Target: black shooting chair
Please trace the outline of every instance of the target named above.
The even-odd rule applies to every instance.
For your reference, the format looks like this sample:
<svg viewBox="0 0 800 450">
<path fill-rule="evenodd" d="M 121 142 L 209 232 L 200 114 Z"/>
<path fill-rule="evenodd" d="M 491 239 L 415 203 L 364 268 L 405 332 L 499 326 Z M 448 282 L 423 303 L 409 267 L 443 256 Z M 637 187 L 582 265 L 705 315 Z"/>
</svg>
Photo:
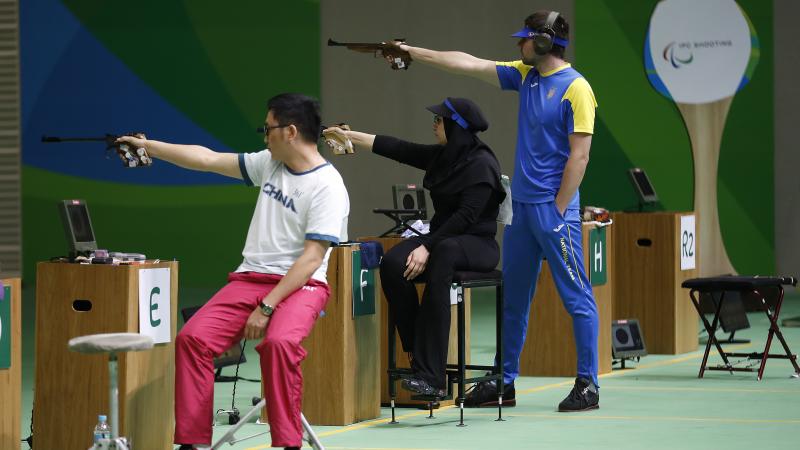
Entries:
<svg viewBox="0 0 800 450">
<path fill-rule="evenodd" d="M 456 402 L 460 410 L 460 420 L 458 426 L 464 426 L 464 417 L 465 384 L 496 380 L 498 385 L 498 421 L 502 421 L 503 369 L 503 291 L 502 272 L 498 270 L 487 272 L 456 271 L 454 275 L 452 285 L 464 289 L 483 287 L 495 287 L 496 297 L 496 341 L 497 365 L 478 365 L 466 364 L 466 347 L 465 340 L 466 322 L 463 295 L 459 295 L 457 306 L 457 323 L 458 353 L 457 364 L 447 364 L 447 395 L 443 398 L 423 396 L 413 396 L 412 399 L 428 401 L 430 406 L 432 415 L 433 402 L 453 399 L 454 394 L 453 385 L 457 384 L 457 393 Z M 395 415 L 396 383 L 403 375 L 412 373 L 411 369 L 397 368 L 395 355 L 396 351 L 395 328 L 395 323 L 390 313 L 388 332 L 388 368 L 390 405 L 392 413 L 392 424 L 398 423 Z M 467 377 L 466 370 L 489 371 L 485 375 L 473 377 Z"/>
<path fill-rule="evenodd" d="M 702 378 L 706 370 L 718 370 L 729 371 L 758 372 L 757 379 L 761 381 L 767 360 L 771 358 L 788 359 L 794 368 L 796 376 L 800 376 L 800 368 L 797 362 L 797 356 L 791 352 L 779 328 L 778 321 L 784 295 L 783 285 L 796 286 L 797 280 L 791 277 L 729 276 L 698 278 L 683 281 L 682 287 L 690 289 L 690 297 L 708 333 L 708 339 L 698 377 Z M 744 353 L 726 352 L 715 337 L 715 333 L 719 325 L 721 312 L 725 299 L 725 293 L 732 291 L 752 295 L 757 298 L 770 323 L 765 347 L 763 352 Z M 704 294 L 718 296 L 719 300 L 716 304 L 716 310 L 711 324 L 705 317 L 700 306 L 700 296 Z M 736 367 L 729 361 L 728 357 L 737 357 L 752 360 L 761 360 L 758 369 L 750 367 Z M 725 365 L 710 367 L 706 367 L 711 345 L 715 346 Z M 772 340 L 776 335 L 783 347 L 785 354 L 773 354 L 769 353 Z"/>
</svg>

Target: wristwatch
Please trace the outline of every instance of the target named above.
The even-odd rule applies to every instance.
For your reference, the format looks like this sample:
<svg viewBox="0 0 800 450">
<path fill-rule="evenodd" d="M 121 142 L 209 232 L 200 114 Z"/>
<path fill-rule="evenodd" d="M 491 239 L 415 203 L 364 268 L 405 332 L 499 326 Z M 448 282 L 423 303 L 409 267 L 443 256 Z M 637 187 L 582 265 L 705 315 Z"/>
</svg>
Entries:
<svg viewBox="0 0 800 450">
<path fill-rule="evenodd" d="M 265 316 L 270 317 L 273 313 L 275 309 L 272 305 L 267 304 L 263 302 L 260 302 L 259 306 L 261 311 Z"/>
</svg>

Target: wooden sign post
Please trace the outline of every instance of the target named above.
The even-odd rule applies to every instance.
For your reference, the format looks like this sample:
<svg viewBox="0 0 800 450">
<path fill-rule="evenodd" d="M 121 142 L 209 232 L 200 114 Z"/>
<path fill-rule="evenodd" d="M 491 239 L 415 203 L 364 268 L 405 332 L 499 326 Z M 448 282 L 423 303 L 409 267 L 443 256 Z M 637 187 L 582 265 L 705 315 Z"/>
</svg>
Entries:
<svg viewBox="0 0 800 450">
<path fill-rule="evenodd" d="M 657 4 L 652 14 L 644 52 L 646 71 L 652 86 L 660 93 L 676 103 L 689 133 L 694 161 L 694 210 L 700 218 L 697 236 L 697 246 L 702 257 L 698 262 L 701 276 L 736 273 L 722 240 L 717 204 L 717 171 L 722 134 L 733 96 L 749 82 L 758 61 L 759 47 L 755 30 L 744 12 L 734 0 L 663 0 Z"/>
</svg>

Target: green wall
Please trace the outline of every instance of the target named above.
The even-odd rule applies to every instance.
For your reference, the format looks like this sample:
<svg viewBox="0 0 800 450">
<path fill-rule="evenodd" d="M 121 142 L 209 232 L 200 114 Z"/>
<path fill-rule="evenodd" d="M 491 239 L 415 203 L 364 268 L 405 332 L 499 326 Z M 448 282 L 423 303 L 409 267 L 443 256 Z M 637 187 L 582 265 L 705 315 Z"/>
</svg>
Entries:
<svg viewBox="0 0 800 450">
<path fill-rule="evenodd" d="M 60 78 L 65 86 L 84 88 L 78 78 L 87 71 L 102 71 L 119 66 L 148 86 L 169 109 L 222 144 L 222 150 L 255 151 L 264 147 L 254 129 L 264 121 L 267 98 L 281 92 L 299 92 L 320 97 L 320 22 L 318 1 L 265 2 L 157 1 L 130 2 L 62 1 L 43 0 L 54 5 L 28 5 L 22 14 L 24 56 L 23 75 L 46 79 L 42 86 L 57 85 Z M 55 206 L 57 201 L 66 198 L 87 199 L 99 245 L 110 250 L 140 252 L 156 258 L 181 260 L 181 285 L 197 287 L 219 287 L 239 262 L 257 191 L 240 185 L 193 181 L 187 172 L 187 182 L 171 179 L 149 184 L 80 176 L 31 164 L 22 165 L 24 275 L 26 282 L 34 282 L 36 262 L 66 253 L 66 244 Z M 85 67 L 69 64 L 68 58 L 80 53 L 82 44 L 88 53 L 96 41 L 116 59 L 110 64 Z M 102 145 L 80 149 L 63 147 L 59 150 L 76 152 L 75 165 L 102 158 Z M 62 55 L 50 56 L 36 50 L 40 40 L 51 39 L 53 47 L 66 47 Z M 119 95 L 118 109 L 138 100 L 128 93 L 129 86 L 121 82 L 115 88 Z M 80 129 L 92 130 L 93 98 L 86 98 L 87 117 Z M 126 132 L 141 126 L 136 123 L 118 121 L 114 132 Z M 33 113 L 23 127 L 37 130 L 43 119 Z M 29 138 L 23 152 L 45 151 L 36 146 L 37 135 Z M 73 27 L 68 42 L 60 42 L 59 27 Z M 22 104 L 48 101 L 34 97 L 41 93 L 29 91 Z M 52 113 L 45 126 L 58 130 L 58 113 Z M 173 136 L 176 142 L 192 143 L 187 136 Z M 57 6 L 60 16 L 48 17 Z M 96 149 L 96 154 L 76 153 Z M 103 167 L 115 168 L 115 160 Z M 110 130 L 98 129 L 94 132 L 101 134 Z M 52 72 L 33 73 L 44 68 Z M 60 17 L 64 24 L 52 23 Z M 114 115 L 113 108 L 103 114 Z"/>
<path fill-rule="evenodd" d="M 641 167 L 646 170 L 661 200 L 658 209 L 673 211 L 690 210 L 693 206 L 693 164 L 689 137 L 677 107 L 651 87 L 646 76 L 643 61 L 643 48 L 651 14 L 657 1 L 591 0 L 576 0 L 575 39 L 576 67 L 592 85 L 599 105 L 590 165 L 581 189 L 582 203 L 619 210 L 635 207 L 637 199 L 625 172 L 629 167 Z M 774 273 L 773 102 L 772 4 L 768 2 L 741 0 L 739 4 L 748 15 L 760 40 L 760 60 L 751 80 L 734 98 L 727 120 L 720 151 L 718 178 L 718 205 L 723 239 L 733 265 L 740 274 Z"/>
<path fill-rule="evenodd" d="M 248 1 L 222 5 L 216 2 L 139 2 L 135 4 L 68 0 L 58 3 L 117 60 L 183 116 L 217 140 L 226 150 L 251 151 L 262 148 L 253 130 L 263 119 L 266 99 L 279 92 L 294 91 L 320 96 L 320 4 L 315 1 L 272 2 Z M 103 248 L 143 252 L 154 257 L 180 259 L 182 286 L 218 287 L 239 260 L 256 193 L 240 185 L 220 184 L 146 184 L 89 178 L 23 164 L 23 225 L 24 275 L 27 282 L 33 282 L 35 263 L 66 252 L 63 232 L 53 205 L 62 198 L 84 198 L 89 202 L 96 233 Z M 625 171 L 637 165 L 648 172 L 661 199 L 660 210 L 690 210 L 693 202 L 693 165 L 688 135 L 676 106 L 651 88 L 644 71 L 643 43 L 655 1 L 575 0 L 574 41 L 576 67 L 592 83 L 599 105 L 591 162 L 581 191 L 583 203 L 619 210 L 636 207 L 636 198 Z M 773 166 L 772 3 L 744 0 L 738 2 L 750 17 L 760 40 L 761 56 L 750 83 L 734 98 L 723 136 L 718 177 L 719 211 L 723 238 L 735 268 L 742 273 L 770 273 L 774 271 Z M 49 29 L 40 27 L 29 35 L 46 38 Z M 26 16 L 47 14 L 47 10 L 28 12 Z M 36 76 L 61 76 L 56 72 Z M 95 67 L 74 70 L 103 70 Z"/>
</svg>

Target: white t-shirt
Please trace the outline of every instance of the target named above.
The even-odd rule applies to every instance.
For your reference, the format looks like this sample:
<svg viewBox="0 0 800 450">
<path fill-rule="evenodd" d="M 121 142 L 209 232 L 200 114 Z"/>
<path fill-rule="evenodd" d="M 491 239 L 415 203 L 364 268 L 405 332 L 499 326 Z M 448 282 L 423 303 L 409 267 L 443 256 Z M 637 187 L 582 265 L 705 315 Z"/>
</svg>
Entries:
<svg viewBox="0 0 800 450">
<path fill-rule="evenodd" d="M 343 181 L 337 170 L 328 162 L 308 171 L 299 173 L 293 172 L 283 163 L 272 159 L 269 149 L 256 153 L 239 154 L 239 164 L 245 184 L 260 186 L 260 192 L 248 232 L 243 254 L 244 260 L 235 272 L 254 272 L 284 275 L 303 252 L 305 240 L 315 240 L 328 241 L 334 244 L 347 240 L 347 223 L 349 211 L 349 198 Z M 327 250 L 322 264 L 311 277 L 325 283 L 330 248 Z"/>
</svg>

